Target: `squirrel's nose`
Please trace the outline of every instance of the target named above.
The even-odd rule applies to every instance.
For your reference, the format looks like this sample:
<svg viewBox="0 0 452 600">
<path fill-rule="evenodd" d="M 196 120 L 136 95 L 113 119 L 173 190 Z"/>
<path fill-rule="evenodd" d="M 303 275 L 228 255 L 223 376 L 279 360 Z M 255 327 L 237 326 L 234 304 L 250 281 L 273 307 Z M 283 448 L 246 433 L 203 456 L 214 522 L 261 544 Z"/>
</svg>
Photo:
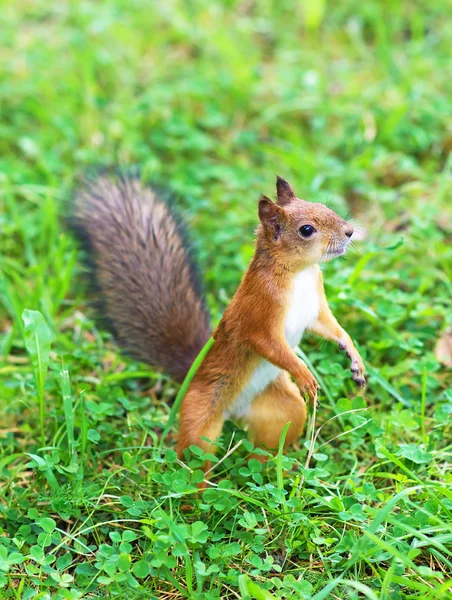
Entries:
<svg viewBox="0 0 452 600">
<path fill-rule="evenodd" d="M 354 230 L 352 226 L 348 224 L 344 232 L 347 237 L 351 238 L 351 237 L 353 234 Z"/>
</svg>

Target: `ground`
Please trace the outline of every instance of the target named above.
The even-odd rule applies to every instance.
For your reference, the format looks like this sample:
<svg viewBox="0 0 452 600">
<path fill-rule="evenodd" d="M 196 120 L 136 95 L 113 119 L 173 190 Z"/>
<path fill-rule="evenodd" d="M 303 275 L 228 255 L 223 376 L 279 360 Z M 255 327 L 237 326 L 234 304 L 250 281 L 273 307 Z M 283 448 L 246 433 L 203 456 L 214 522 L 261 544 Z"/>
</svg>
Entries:
<svg viewBox="0 0 452 600">
<path fill-rule="evenodd" d="M 0 301 L 0 598 L 255 599 L 443 599 L 452 597 L 451 391 L 450 385 L 451 269 L 451 130 L 450 8 L 446 0 L 309 2 L 235 0 L 62 2 L 2 2 L 0 36 Z M 79 252 L 64 223 L 77 177 L 94 165 L 140 167 L 141 176 L 174 188 L 190 226 L 203 272 L 213 324 L 219 320 L 251 255 L 258 195 L 273 195 L 275 172 L 290 180 L 301 198 L 328 203 L 362 231 L 353 251 L 324 267 L 328 297 L 336 315 L 355 340 L 367 365 L 368 387 L 361 396 L 353 386 L 344 355 L 334 346 L 307 335 L 300 349 L 323 387 L 320 406 L 297 447 L 265 465 L 248 459 L 251 448 L 238 424 L 227 423 L 209 491 L 197 494 L 202 457 L 195 447 L 192 460 L 182 465 L 174 454 L 177 421 L 161 448 L 160 437 L 177 390 L 176 384 L 145 365 L 126 359 L 95 321 Z"/>
</svg>

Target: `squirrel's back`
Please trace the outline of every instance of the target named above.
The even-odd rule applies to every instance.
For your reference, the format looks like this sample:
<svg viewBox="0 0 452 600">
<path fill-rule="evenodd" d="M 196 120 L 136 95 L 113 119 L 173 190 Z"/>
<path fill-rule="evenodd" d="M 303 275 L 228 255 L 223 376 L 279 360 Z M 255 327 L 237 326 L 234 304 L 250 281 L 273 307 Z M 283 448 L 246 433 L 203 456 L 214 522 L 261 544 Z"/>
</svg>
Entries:
<svg viewBox="0 0 452 600">
<path fill-rule="evenodd" d="M 104 314 L 119 343 L 135 358 L 159 368 L 178 381 L 182 381 L 192 363 L 210 335 L 209 318 L 201 291 L 197 269 L 190 256 L 186 239 L 180 224 L 164 197 L 156 188 L 144 186 L 138 178 L 101 176 L 96 180 L 88 180 L 75 198 L 74 224 L 79 236 L 83 238 Z"/>
</svg>

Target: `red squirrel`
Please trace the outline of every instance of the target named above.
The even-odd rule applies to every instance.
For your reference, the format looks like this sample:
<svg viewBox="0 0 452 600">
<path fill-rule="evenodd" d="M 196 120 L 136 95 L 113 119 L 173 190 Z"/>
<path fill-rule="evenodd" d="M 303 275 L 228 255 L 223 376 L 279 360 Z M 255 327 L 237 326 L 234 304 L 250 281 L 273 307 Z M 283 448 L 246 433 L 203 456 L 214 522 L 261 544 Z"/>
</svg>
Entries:
<svg viewBox="0 0 452 600">
<path fill-rule="evenodd" d="M 183 228 L 163 193 L 156 188 L 143 186 L 139 179 L 103 176 L 87 185 L 76 197 L 74 220 L 77 229 L 87 244 L 87 251 L 102 304 L 102 310 L 119 342 L 133 357 L 159 368 L 178 381 L 182 381 L 196 357 L 212 334 L 215 341 L 195 375 L 182 402 L 177 450 L 180 458 L 191 444 L 213 451 L 212 443 L 220 436 L 225 418 L 238 418 L 248 426 L 249 434 L 255 446 L 273 450 L 277 449 L 283 428 L 290 421 L 284 445 L 292 445 L 302 433 L 306 419 L 305 397 L 311 404 L 317 402 L 318 382 L 294 350 L 306 330 L 337 343 L 350 359 L 353 380 L 360 386 L 365 386 L 363 362 L 349 335 L 338 323 L 328 306 L 319 265 L 344 254 L 353 233 L 353 227 L 325 205 L 298 199 L 288 182 L 277 176 L 277 202 L 261 195 L 258 204 L 259 225 L 256 232 L 255 252 L 238 288 L 213 335 L 201 290 L 198 270 L 191 256 Z"/>
</svg>

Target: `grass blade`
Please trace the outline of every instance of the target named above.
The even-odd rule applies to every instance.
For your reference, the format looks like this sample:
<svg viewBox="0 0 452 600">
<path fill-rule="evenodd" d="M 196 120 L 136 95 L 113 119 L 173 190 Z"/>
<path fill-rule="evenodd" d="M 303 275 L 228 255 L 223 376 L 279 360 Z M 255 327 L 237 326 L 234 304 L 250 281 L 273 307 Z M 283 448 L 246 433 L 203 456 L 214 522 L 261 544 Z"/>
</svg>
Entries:
<svg viewBox="0 0 452 600">
<path fill-rule="evenodd" d="M 32 362 L 36 382 L 39 407 L 39 417 L 41 437 L 42 444 L 45 445 L 44 410 L 44 387 L 48 369 L 51 344 L 51 334 L 48 326 L 41 313 L 37 311 L 25 309 L 22 314 L 22 318 L 24 325 L 25 346 Z"/>
<path fill-rule="evenodd" d="M 69 454 L 69 467 L 71 473 L 76 473 L 78 469 L 78 462 L 76 450 L 76 446 L 74 436 L 74 411 L 69 374 L 67 370 L 63 369 L 60 373 L 60 380 L 63 403 L 63 409 L 65 420 L 66 431 Z"/>
</svg>

